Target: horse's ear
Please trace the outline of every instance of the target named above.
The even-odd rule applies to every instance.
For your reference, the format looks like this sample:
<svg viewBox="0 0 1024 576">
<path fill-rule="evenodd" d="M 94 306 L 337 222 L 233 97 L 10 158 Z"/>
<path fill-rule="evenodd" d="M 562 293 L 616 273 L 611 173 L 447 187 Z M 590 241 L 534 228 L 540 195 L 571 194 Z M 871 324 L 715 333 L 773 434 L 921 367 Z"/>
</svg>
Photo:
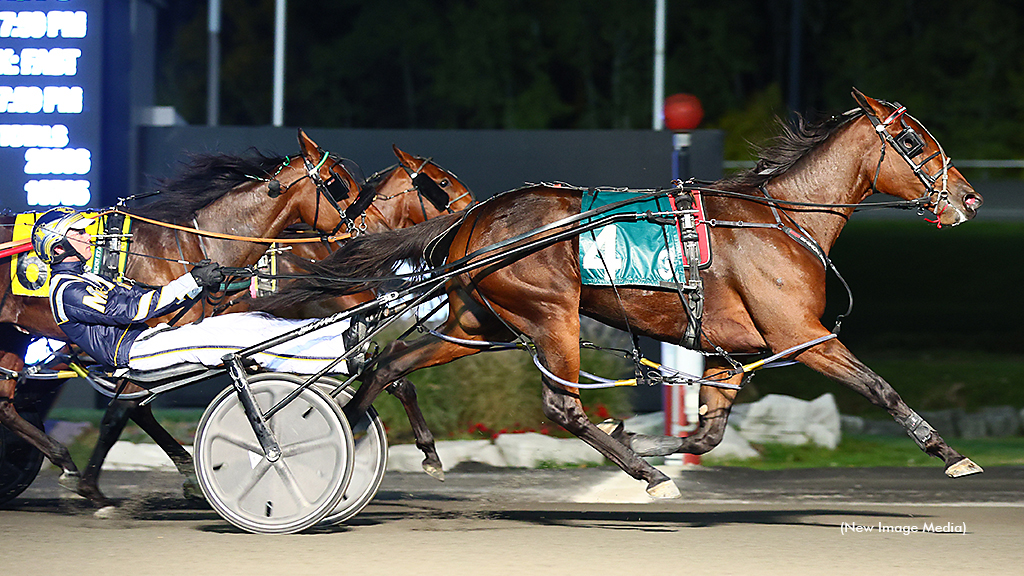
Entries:
<svg viewBox="0 0 1024 576">
<path fill-rule="evenodd" d="M 314 164 L 318 163 L 321 157 L 322 153 L 318 145 L 300 128 L 298 130 L 298 139 L 301 155 Z"/>
<path fill-rule="evenodd" d="M 411 167 L 412 161 L 412 156 L 401 150 L 396 146 L 398 145 L 393 144 L 393 151 L 400 163 L 404 166 Z"/>
<path fill-rule="evenodd" d="M 874 99 L 867 96 L 855 88 L 853 88 L 851 93 L 857 104 L 865 110 L 872 113 L 877 117 L 881 118 L 887 116 L 889 113 L 881 103 Z"/>
</svg>

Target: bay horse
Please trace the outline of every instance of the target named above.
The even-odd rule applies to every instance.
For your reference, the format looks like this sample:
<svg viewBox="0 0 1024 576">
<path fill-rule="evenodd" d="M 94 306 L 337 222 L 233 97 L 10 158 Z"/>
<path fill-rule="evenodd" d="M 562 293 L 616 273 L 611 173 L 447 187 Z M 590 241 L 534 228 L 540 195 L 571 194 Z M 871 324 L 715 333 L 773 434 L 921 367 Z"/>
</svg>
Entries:
<svg viewBox="0 0 1024 576">
<path fill-rule="evenodd" d="M 701 194 L 714 252 L 712 264 L 700 272 L 705 291 L 703 318 L 696 347 L 708 357 L 700 394 L 700 419 L 698 431 L 689 437 L 643 437 L 589 422 L 578 395 L 580 313 L 612 326 L 669 343 L 682 343 L 690 319 L 682 293 L 672 290 L 582 285 L 578 236 L 571 235 L 585 190 L 563 186 L 535 185 L 500 194 L 460 215 L 444 216 L 408 229 L 358 238 L 310 270 L 315 274 L 266 304 L 271 306 L 376 286 L 404 259 L 430 266 L 424 250 L 440 239 L 439 253 L 450 263 L 480 261 L 488 247 L 568 231 L 568 238 L 473 269 L 460 268 L 445 282 L 449 317 L 437 333 L 387 344 L 345 412 L 354 423 L 387 384 L 418 369 L 442 364 L 480 351 L 470 343 L 505 342 L 524 337 L 531 341 L 541 368 L 544 415 L 585 441 L 635 479 L 647 481 L 646 491 L 655 498 L 679 497 L 675 483 L 639 456 L 707 452 L 721 441 L 733 399 L 746 374 L 729 354 L 776 353 L 798 347 L 792 358 L 865 396 L 901 424 L 923 451 L 944 461 L 946 474 L 953 478 L 983 471 L 948 445 L 930 425 L 912 410 L 888 382 L 860 362 L 823 324 L 827 255 L 852 213 L 869 196 L 877 191 L 903 199 L 896 205 L 932 212 L 939 227 L 957 225 L 974 217 L 982 201 L 929 132 L 903 108 L 853 92 L 858 108 L 819 122 L 799 120 L 764 151 L 755 169 L 709 185 Z"/>
<path fill-rule="evenodd" d="M 175 222 L 207 232 L 242 237 L 276 238 L 291 224 L 300 222 L 326 236 L 350 224 L 353 232 L 385 230 L 418 222 L 453 209 L 462 209 L 472 201 L 472 195 L 458 179 L 432 162 L 394 149 L 400 164 L 375 176 L 370 196 L 363 195 L 362 181 L 348 171 L 354 164 L 325 152 L 300 129 L 300 156 L 293 158 L 269 158 L 258 153 L 250 158 L 220 155 L 198 157 L 175 179 L 162 182 L 161 200 L 131 211 L 135 216 L 157 222 Z M 113 400 L 103 418 L 98 444 L 84 473 L 80 475 L 65 447 L 19 416 L 13 402 L 17 379 L 0 380 L 0 422 L 37 448 L 62 471 L 61 484 L 81 494 L 100 507 L 111 505 L 98 488 L 98 478 L 103 460 L 130 417 L 159 444 L 186 479 L 186 495 L 200 495 L 190 454 L 152 417 L 151 408 L 137 400 Z M 163 285 L 188 270 L 182 263 L 209 258 L 227 266 L 253 265 L 265 251 L 269 243 L 204 237 L 136 219 L 125 276 L 154 285 Z M 0 311 L 0 325 L 13 325 L 20 331 L 56 339 L 66 338 L 54 322 L 46 298 L 11 295 L 9 259 L 0 262 L 0 287 L 4 295 Z M 0 365 L 18 372 L 24 367 L 24 348 L 0 345 Z M 341 210 L 357 201 L 374 201 L 350 222 L 345 222 Z M 214 311 L 211 307 L 195 306 L 180 320 L 189 322 Z M 335 304 L 342 306 L 367 299 L 357 294 Z M 0 240 L 11 240 L 13 226 L 4 226 Z M 427 180 L 437 188 L 427 195 L 419 190 L 430 185 Z M 140 390 L 130 384 L 125 393 Z M 170 315 L 151 322 L 168 321 Z M 418 201 L 425 195 L 433 201 Z"/>
<path fill-rule="evenodd" d="M 408 154 L 393 145 L 393 151 L 398 160 L 397 164 L 380 171 L 367 178 L 367 184 L 377 189 L 376 199 L 367 210 L 367 214 L 376 214 L 377 218 L 361 221 L 360 231 L 371 233 L 409 227 L 446 213 L 463 210 L 475 202 L 472 191 L 453 173 L 436 164 L 429 158 Z M 401 402 L 411 422 L 416 445 L 424 454 L 422 468 L 430 476 L 443 482 L 444 473 L 432 433 L 426 423 L 418 403 L 414 384 L 406 378 L 399 378 L 387 387 L 387 391 Z M 374 291 L 368 291 L 295 304 L 286 308 L 274 310 L 276 314 L 293 318 L 325 317 L 343 310 L 347 310 L 375 298 Z M 339 243 L 301 243 L 294 246 L 291 253 L 295 258 L 282 258 L 278 265 L 281 276 L 285 276 L 303 273 L 302 262 L 318 262 L 339 248 Z M 227 311 L 245 311 L 251 302 L 244 298 Z"/>
</svg>

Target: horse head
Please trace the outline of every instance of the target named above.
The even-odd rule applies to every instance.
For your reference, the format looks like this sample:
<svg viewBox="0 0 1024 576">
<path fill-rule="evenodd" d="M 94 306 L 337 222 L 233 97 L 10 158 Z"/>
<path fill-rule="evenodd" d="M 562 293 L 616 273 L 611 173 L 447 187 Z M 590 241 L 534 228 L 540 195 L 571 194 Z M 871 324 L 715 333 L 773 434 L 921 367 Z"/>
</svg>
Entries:
<svg viewBox="0 0 1024 576">
<path fill-rule="evenodd" d="M 918 202 L 920 207 L 932 212 L 939 227 L 946 225 L 954 226 L 973 218 L 984 200 L 953 165 L 940 144 L 922 124 L 907 113 L 904 106 L 872 99 L 854 88 L 852 95 L 873 127 L 881 142 L 881 156 L 872 171 L 872 190 Z"/>
<path fill-rule="evenodd" d="M 288 186 L 300 185 L 307 193 L 296 194 L 292 201 L 296 203 L 298 212 L 305 223 L 325 232 L 336 233 L 344 223 L 350 222 L 363 211 L 374 199 L 373 189 L 367 186 L 360 167 L 352 160 L 335 156 L 319 147 L 303 130 L 299 129 L 298 136 L 303 174 Z M 274 186 L 270 187 L 269 194 L 274 196 Z M 276 187 L 279 194 L 281 189 L 280 184 Z M 294 160 L 289 166 L 298 162 Z"/>
<path fill-rule="evenodd" d="M 411 224 L 419 223 L 442 214 L 462 210 L 474 202 L 472 191 L 459 180 L 457 176 L 434 163 L 431 159 L 413 155 L 405 152 L 393 144 L 393 151 L 399 163 L 397 167 L 381 185 L 378 192 L 381 197 L 389 199 L 404 196 L 411 191 L 417 194 L 410 199 L 406 199 L 405 215 Z"/>
</svg>

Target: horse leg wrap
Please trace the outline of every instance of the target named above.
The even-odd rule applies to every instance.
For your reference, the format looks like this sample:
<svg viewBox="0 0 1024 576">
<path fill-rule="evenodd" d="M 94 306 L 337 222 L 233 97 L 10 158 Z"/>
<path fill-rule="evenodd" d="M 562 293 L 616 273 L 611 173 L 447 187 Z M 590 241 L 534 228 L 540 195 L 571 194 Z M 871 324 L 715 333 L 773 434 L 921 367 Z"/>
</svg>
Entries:
<svg viewBox="0 0 1024 576">
<path fill-rule="evenodd" d="M 639 457 L 663 456 L 675 453 L 682 446 L 682 438 L 670 436 L 654 436 L 637 433 L 624 430 L 624 422 L 610 419 L 597 425 L 599 429 L 610 435 L 614 439 L 633 450 Z"/>
<path fill-rule="evenodd" d="M 613 419 L 607 419 L 597 425 L 598 428 L 616 440 L 628 446 L 628 440 L 624 428 L 624 421 Z"/>
<path fill-rule="evenodd" d="M 73 470 L 64 469 L 58 480 L 58 484 L 62 487 L 73 492 L 77 492 L 78 490 L 81 477 L 80 472 Z"/>
<path fill-rule="evenodd" d="M 928 439 L 935 431 L 920 415 L 913 411 L 905 418 L 895 418 L 896 421 L 903 426 L 921 449 L 925 449 L 925 443 Z"/>
</svg>

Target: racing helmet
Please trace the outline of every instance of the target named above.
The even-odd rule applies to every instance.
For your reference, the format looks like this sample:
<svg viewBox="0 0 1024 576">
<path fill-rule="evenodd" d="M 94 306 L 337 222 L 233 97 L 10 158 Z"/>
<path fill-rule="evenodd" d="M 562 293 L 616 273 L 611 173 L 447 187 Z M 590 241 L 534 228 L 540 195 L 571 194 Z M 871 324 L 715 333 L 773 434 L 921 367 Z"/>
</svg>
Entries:
<svg viewBox="0 0 1024 576">
<path fill-rule="evenodd" d="M 71 253 L 73 249 L 66 239 L 67 232 L 72 229 L 83 230 L 95 221 L 70 207 L 60 206 L 47 211 L 38 218 L 32 228 L 31 239 L 33 248 L 38 256 L 48 264 L 55 264 Z M 59 254 L 55 250 L 58 245 L 64 248 L 63 253 Z"/>
</svg>

